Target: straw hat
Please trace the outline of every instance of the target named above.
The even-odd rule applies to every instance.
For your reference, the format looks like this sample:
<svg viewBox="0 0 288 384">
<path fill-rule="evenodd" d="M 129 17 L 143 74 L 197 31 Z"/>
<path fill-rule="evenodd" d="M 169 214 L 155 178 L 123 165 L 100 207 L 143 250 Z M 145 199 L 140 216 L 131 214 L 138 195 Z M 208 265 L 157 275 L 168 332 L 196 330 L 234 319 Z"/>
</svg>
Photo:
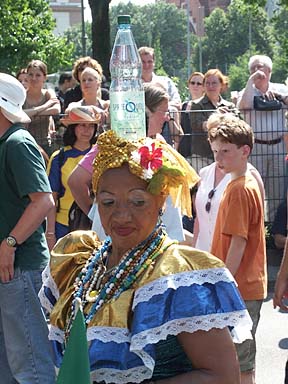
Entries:
<svg viewBox="0 0 288 384">
<path fill-rule="evenodd" d="M 15 123 L 27 123 L 31 122 L 30 117 L 21 109 L 24 103 L 26 98 L 26 91 L 21 83 L 14 77 L 10 75 L 4 73 L 0 73 L 0 104 L 1 110 L 3 114 L 10 122 Z"/>
<path fill-rule="evenodd" d="M 80 106 L 78 107 L 74 107 L 69 110 L 68 115 L 67 115 L 60 120 L 62 124 L 66 126 L 74 124 L 96 124 L 100 122 L 101 120 L 101 116 L 103 111 L 94 106 Z"/>
</svg>

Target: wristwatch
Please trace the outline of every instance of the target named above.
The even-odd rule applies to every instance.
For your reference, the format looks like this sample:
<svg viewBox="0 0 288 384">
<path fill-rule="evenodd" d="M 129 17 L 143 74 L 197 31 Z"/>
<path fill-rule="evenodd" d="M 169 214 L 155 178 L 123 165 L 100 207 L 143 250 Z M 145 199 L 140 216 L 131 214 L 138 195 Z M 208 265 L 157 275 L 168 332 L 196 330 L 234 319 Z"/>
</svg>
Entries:
<svg viewBox="0 0 288 384">
<path fill-rule="evenodd" d="M 10 247 L 16 247 L 20 244 L 18 244 L 16 238 L 14 236 L 10 235 L 8 236 L 7 236 L 6 240 L 6 244 Z"/>
</svg>

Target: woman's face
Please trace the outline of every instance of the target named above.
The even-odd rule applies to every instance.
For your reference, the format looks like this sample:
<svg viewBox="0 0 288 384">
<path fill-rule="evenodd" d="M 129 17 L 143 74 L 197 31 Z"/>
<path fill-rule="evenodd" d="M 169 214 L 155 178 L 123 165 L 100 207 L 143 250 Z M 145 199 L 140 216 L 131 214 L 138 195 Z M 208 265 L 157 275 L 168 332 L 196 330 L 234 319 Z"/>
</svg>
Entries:
<svg viewBox="0 0 288 384">
<path fill-rule="evenodd" d="M 22 84 L 26 91 L 27 91 L 29 87 L 29 83 L 28 74 L 24 73 L 21 73 L 18 77 L 18 81 Z"/>
<path fill-rule="evenodd" d="M 161 134 L 163 126 L 164 123 L 170 119 L 168 109 L 168 100 L 164 99 L 157 107 L 154 112 L 149 111 L 148 115 L 149 117 L 148 137 L 149 136 L 154 136 L 158 133 L 160 133 Z"/>
<path fill-rule="evenodd" d="M 100 81 L 92 73 L 84 71 L 81 76 L 80 82 L 82 91 L 84 95 L 90 93 L 97 93 L 97 91 L 100 85 Z"/>
<path fill-rule="evenodd" d="M 35 67 L 32 67 L 28 69 L 28 75 L 29 87 L 40 88 L 42 88 L 46 80 L 46 76 L 44 74 L 39 68 Z"/>
<path fill-rule="evenodd" d="M 203 81 L 204 81 L 202 77 L 198 75 L 193 75 L 189 81 L 189 87 L 188 85 L 189 90 L 192 100 L 193 100 L 197 99 L 203 96 L 204 90 Z"/>
<path fill-rule="evenodd" d="M 86 124 L 79 124 L 75 127 L 76 143 L 78 142 L 90 144 L 90 140 L 91 140 L 94 134 L 95 129 L 95 125 L 93 124 L 88 124 L 84 123 Z"/>
<path fill-rule="evenodd" d="M 159 211 L 164 202 L 163 196 L 155 196 L 146 191 L 147 183 L 130 172 L 127 163 L 119 168 L 107 170 L 99 180 L 97 195 L 97 201 L 101 222 L 106 233 L 111 237 L 113 252 L 115 251 L 119 258 L 128 250 L 134 247 L 147 238 L 154 228 L 157 222 Z"/>
<path fill-rule="evenodd" d="M 208 98 L 212 100 L 218 100 L 221 92 L 222 86 L 222 84 L 219 79 L 216 75 L 210 75 L 205 79 L 204 86 L 205 92 Z"/>
</svg>

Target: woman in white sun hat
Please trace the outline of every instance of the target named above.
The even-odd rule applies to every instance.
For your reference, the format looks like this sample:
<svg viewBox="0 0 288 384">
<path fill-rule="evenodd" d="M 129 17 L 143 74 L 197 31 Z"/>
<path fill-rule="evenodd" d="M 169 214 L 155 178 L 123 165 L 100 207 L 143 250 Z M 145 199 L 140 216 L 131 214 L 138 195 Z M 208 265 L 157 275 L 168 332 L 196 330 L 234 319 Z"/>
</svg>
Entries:
<svg viewBox="0 0 288 384">
<path fill-rule="evenodd" d="M 86 153 L 88 153 L 92 146 L 96 141 L 97 124 L 101 118 L 100 114 L 95 113 L 96 109 L 92 106 L 79 106 L 71 109 L 66 117 L 60 120 L 67 127 L 63 137 L 63 141 L 64 147 L 56 151 L 52 154 L 48 164 L 47 171 L 56 206 L 55 210 L 52 210 L 48 217 L 48 228 L 46 236 L 50 250 L 59 238 L 67 234 L 69 230 L 68 224 L 69 220 L 68 214 L 74 200 L 67 182 L 71 172 Z"/>
</svg>

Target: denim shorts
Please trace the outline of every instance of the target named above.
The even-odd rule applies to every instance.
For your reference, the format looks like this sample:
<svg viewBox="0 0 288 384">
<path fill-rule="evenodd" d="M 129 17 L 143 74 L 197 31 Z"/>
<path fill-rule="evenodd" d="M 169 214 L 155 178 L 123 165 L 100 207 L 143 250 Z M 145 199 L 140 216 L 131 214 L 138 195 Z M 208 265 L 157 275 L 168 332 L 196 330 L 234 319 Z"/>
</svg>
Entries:
<svg viewBox="0 0 288 384">
<path fill-rule="evenodd" d="M 236 349 L 240 366 L 241 372 L 245 372 L 250 371 L 255 369 L 256 346 L 256 342 L 255 337 L 256 332 L 260 317 L 260 313 L 263 300 L 249 300 L 245 302 L 246 306 L 253 323 L 252 330 L 251 332 L 253 339 L 249 339 L 240 344 L 235 344 Z"/>
<path fill-rule="evenodd" d="M 48 327 L 38 297 L 38 292 L 42 284 L 41 274 L 41 270 L 27 271 L 23 271 L 16 269 L 12 280 L 7 283 L 0 283 L 0 382 L 4 384 L 55 384 L 55 371 L 52 359 L 51 347 L 48 338 Z"/>
</svg>

